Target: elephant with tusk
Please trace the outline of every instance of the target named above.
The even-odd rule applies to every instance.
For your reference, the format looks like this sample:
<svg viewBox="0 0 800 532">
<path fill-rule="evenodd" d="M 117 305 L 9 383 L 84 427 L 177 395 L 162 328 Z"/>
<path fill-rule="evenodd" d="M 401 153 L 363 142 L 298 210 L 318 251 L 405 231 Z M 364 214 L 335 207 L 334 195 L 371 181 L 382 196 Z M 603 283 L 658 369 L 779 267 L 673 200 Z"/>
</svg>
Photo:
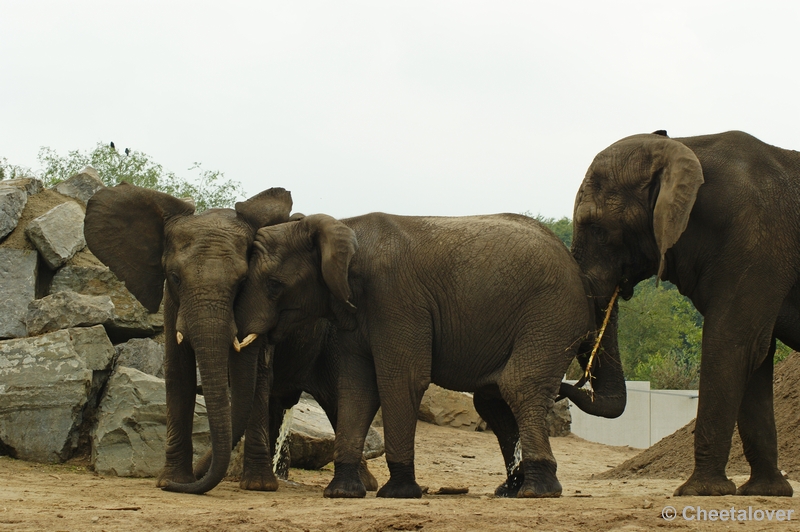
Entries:
<svg viewBox="0 0 800 532">
<path fill-rule="evenodd" d="M 377 493 L 378 497 L 411 498 L 423 495 L 414 472 L 414 437 L 417 412 L 423 392 L 431 381 L 449 389 L 474 392 L 475 407 L 496 431 L 509 476 L 498 494 L 523 497 L 556 497 L 562 494 L 544 420 L 569 362 L 593 337 L 594 315 L 579 267 L 556 236 L 533 219 L 511 214 L 457 218 L 396 216 L 377 213 L 341 220 L 320 214 L 258 230 L 246 281 L 235 306 L 241 334 L 259 334 L 275 346 L 275 367 L 292 353 L 278 350 L 299 329 L 322 317 L 332 324 L 325 357 L 335 356 L 338 362 L 338 420 L 334 454 L 335 476 L 324 492 L 325 497 L 364 497 L 367 490 L 358 473 L 364 439 L 377 407 L 382 406 L 389 480 Z M 612 383 L 622 382 L 621 404 L 616 396 L 607 413 L 617 415 L 624 407 L 624 379 L 619 362 L 602 364 Z M 519 438 L 522 451 L 521 470 L 513 473 L 515 444 Z"/>
<path fill-rule="evenodd" d="M 165 466 L 156 483 L 167 490 L 202 494 L 217 485 L 228 471 L 232 445 L 246 432 L 256 434 L 263 429 L 255 423 L 248 424 L 256 386 L 257 366 L 262 346 L 238 343 L 234 312 L 234 300 L 247 273 L 249 253 L 257 230 L 265 226 L 288 221 L 292 205 L 291 193 L 281 188 L 272 188 L 236 205 L 236 209 L 211 209 L 195 216 L 193 206 L 167 194 L 124 183 L 112 188 L 101 189 L 87 203 L 84 232 L 89 249 L 125 283 L 129 291 L 151 312 L 155 312 L 164 298 L 164 322 L 166 338 L 165 373 L 167 400 L 167 434 Z M 196 387 L 196 364 L 199 368 L 208 414 L 212 443 L 210 464 L 193 473 L 191 436 Z M 245 448 L 243 484 L 248 489 L 277 490 L 277 483 L 271 468 L 264 464 L 265 449 L 250 445 Z"/>
</svg>

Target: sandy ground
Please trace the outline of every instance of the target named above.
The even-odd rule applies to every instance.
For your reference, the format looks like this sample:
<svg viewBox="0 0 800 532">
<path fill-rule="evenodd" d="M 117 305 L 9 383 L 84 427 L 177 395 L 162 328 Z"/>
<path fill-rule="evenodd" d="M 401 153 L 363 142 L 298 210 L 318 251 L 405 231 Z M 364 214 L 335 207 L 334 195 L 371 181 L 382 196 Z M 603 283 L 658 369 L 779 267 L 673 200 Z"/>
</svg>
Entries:
<svg viewBox="0 0 800 532">
<path fill-rule="evenodd" d="M 278 492 L 264 493 L 241 491 L 236 483 L 225 482 L 204 496 L 167 493 L 154 487 L 154 480 L 102 477 L 80 467 L 65 465 L 52 466 L 0 458 L 0 530 L 102 531 L 190 530 L 194 531 L 315 530 L 395 531 L 410 530 L 453 531 L 486 530 L 649 530 L 658 529 L 715 530 L 800 530 L 800 505 L 797 498 L 772 499 L 757 497 L 672 498 L 671 494 L 682 480 L 597 480 L 592 477 L 638 454 L 638 450 L 625 447 L 610 447 L 585 441 L 573 436 L 551 440 L 559 466 L 559 477 L 565 491 L 560 499 L 525 500 L 493 498 L 493 490 L 503 479 L 503 466 L 493 434 L 462 431 L 419 423 L 417 435 L 417 479 L 429 492 L 420 500 L 398 500 L 376 499 L 373 493 L 359 500 L 331 500 L 322 498 L 322 489 L 332 477 L 332 465 L 320 471 L 293 470 Z M 794 510 L 791 521 L 768 520 L 743 522 L 685 521 L 680 514 L 688 506 L 711 510 L 750 509 L 754 518 L 762 515 L 754 511 Z M 370 466 L 381 484 L 389 478 L 383 457 L 370 461 Z M 469 493 L 462 495 L 434 495 L 442 487 L 469 487 Z M 662 518 L 662 508 L 673 505 L 679 514 L 672 522 Z M 740 485 L 746 478 L 733 477 Z M 696 510 L 689 509 L 687 515 L 693 517 Z M 797 493 L 800 483 L 792 482 Z"/>
</svg>

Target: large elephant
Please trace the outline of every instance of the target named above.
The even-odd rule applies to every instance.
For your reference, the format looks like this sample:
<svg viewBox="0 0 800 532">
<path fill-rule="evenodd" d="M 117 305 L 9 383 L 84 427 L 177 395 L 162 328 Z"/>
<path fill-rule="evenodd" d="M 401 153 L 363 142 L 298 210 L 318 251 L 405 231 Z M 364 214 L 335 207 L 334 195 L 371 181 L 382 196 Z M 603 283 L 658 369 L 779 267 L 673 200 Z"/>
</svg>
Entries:
<svg viewBox="0 0 800 532">
<path fill-rule="evenodd" d="M 156 484 L 169 490 L 202 494 L 217 485 L 227 472 L 232 446 L 247 431 L 242 488 L 274 491 L 277 483 L 267 458 L 268 449 L 254 444 L 264 441 L 265 428 L 255 423 L 248 424 L 255 389 L 260 346 L 254 345 L 239 352 L 234 313 L 234 299 L 247 273 L 249 253 L 256 231 L 263 226 L 288 221 L 292 203 L 290 192 L 278 188 L 270 189 L 236 205 L 236 209 L 212 209 L 195 216 L 193 206 L 167 194 L 123 183 L 115 187 L 100 190 L 88 201 L 84 232 L 90 250 L 124 282 L 131 293 L 151 312 L 155 312 L 164 298 L 165 356 L 165 373 L 167 400 L 167 434 L 165 466 Z M 192 469 L 192 425 L 196 388 L 196 364 L 199 369 L 210 425 L 212 449 L 210 464 L 201 465 L 196 473 Z"/>
<path fill-rule="evenodd" d="M 313 215 L 299 221 L 261 229 L 257 234 L 247 279 L 237 303 L 241 335 L 266 334 L 270 342 L 278 343 L 297 326 L 323 316 L 336 324 L 337 341 L 331 344 L 340 358 L 339 402 L 334 461 L 336 474 L 323 493 L 328 497 L 362 497 L 366 494 L 357 472 L 367 429 L 379 405 L 383 408 L 386 455 L 391 479 L 378 492 L 379 497 L 421 497 L 414 470 L 414 438 L 417 411 L 424 391 L 431 381 L 450 389 L 476 392 L 477 403 L 493 411 L 492 423 L 505 427 L 504 434 L 519 433 L 524 479 L 517 496 L 558 496 L 561 490 L 545 424 L 546 413 L 553 404 L 565 369 L 594 325 L 578 266 L 556 236 L 534 220 L 516 214 L 458 218 L 404 217 L 378 213 L 339 221 L 325 215 Z"/>
<path fill-rule="evenodd" d="M 630 298 L 637 282 L 654 275 L 674 283 L 704 316 L 698 411 L 695 435 L 695 468 L 690 478 L 676 490 L 676 495 L 724 495 L 728 494 L 790 496 L 793 490 L 778 468 L 776 427 L 773 412 L 773 359 L 776 337 L 794 349 L 800 349 L 800 215 L 800 153 L 773 147 L 743 132 L 670 139 L 663 131 L 624 138 L 596 155 L 577 194 L 574 215 L 573 253 L 596 293 L 607 298 L 618 286 L 623 297 Z M 725 471 L 736 422 L 751 469 L 750 479 L 737 490 Z"/>
</svg>

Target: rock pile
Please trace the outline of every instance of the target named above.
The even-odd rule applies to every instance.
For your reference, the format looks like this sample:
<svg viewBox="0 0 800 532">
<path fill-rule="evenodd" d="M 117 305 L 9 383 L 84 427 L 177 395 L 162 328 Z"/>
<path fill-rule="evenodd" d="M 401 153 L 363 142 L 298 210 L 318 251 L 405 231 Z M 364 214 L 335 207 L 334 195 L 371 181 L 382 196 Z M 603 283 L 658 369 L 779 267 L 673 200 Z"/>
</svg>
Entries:
<svg viewBox="0 0 800 532">
<path fill-rule="evenodd" d="M 104 185 L 94 169 L 88 168 L 49 190 L 37 179 L 0 180 L 0 273 L 4 296 L 0 301 L 0 453 L 38 462 L 63 462 L 76 457 L 89 458 L 98 472 L 132 476 L 154 476 L 163 465 L 166 411 L 164 382 L 158 378 L 163 362 L 163 346 L 146 337 L 156 336 L 164 327 L 161 313 L 149 314 L 114 275 L 87 250 L 83 234 L 83 219 L 87 200 Z M 195 447 L 198 454 L 209 448 L 209 434 L 202 397 L 198 397 L 195 425 Z M 148 342 L 148 356 L 140 356 L 142 342 Z"/>
</svg>

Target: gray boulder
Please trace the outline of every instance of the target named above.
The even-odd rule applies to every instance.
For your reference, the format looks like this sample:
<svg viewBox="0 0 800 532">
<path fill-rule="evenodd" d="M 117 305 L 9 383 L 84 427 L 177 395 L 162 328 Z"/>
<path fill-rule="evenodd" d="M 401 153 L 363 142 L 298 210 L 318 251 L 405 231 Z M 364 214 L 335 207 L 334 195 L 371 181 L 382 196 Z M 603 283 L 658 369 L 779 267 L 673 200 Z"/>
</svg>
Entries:
<svg viewBox="0 0 800 532">
<path fill-rule="evenodd" d="M 165 346 L 149 338 L 134 338 L 124 343 L 117 345 L 115 348 L 118 354 L 116 365 L 133 368 L 150 375 L 163 379 L 164 377 L 164 368 Z"/>
<path fill-rule="evenodd" d="M 3 294 L 0 298 L 0 338 L 17 338 L 27 336 L 26 320 L 28 305 L 35 300 L 38 257 L 36 250 L 0 248 L 0 276 Z"/>
<path fill-rule="evenodd" d="M 107 324 L 108 333 L 116 343 L 134 337 L 152 336 L 163 330 L 163 312 L 150 314 L 127 289 L 124 284 L 106 266 L 102 264 L 87 250 L 82 250 L 55 273 L 50 286 L 50 294 L 67 291 L 71 291 L 86 295 L 97 296 L 105 295 L 111 298 L 114 308 L 112 319 Z"/>
<path fill-rule="evenodd" d="M 466 430 L 475 430 L 481 420 L 473 405 L 472 394 L 447 390 L 431 383 L 423 396 L 418 414 L 418 419 L 423 421 L 442 426 L 446 426 Z"/>
<path fill-rule="evenodd" d="M 304 394 L 288 415 L 292 416 L 288 439 L 289 443 L 289 454 L 291 461 L 291 467 L 307 469 L 320 469 L 333 460 L 334 431 L 324 411 L 313 398 Z M 370 427 L 365 445 L 364 456 L 368 459 L 375 458 L 384 454 L 384 446 L 382 437 L 374 428 Z"/>
<path fill-rule="evenodd" d="M 114 305 L 108 296 L 88 296 L 69 291 L 64 291 L 29 302 L 26 320 L 28 334 L 32 336 L 57 330 L 80 326 L 91 326 L 108 322 L 113 316 Z"/>
<path fill-rule="evenodd" d="M 98 413 L 97 425 L 91 433 L 92 445 L 92 463 L 99 474 L 133 477 L 143 477 L 156 476 L 163 467 L 165 458 L 164 451 L 166 443 L 166 395 L 164 381 L 131 368 L 119 367 L 109 379 Z M 193 446 L 195 463 L 210 447 L 210 435 L 203 397 L 198 395 L 193 422 Z"/>
<path fill-rule="evenodd" d="M 102 371 L 109 370 L 113 359 L 115 355 L 114 347 L 110 341 L 102 325 L 96 325 L 91 327 L 80 327 L 67 329 L 71 339 L 74 349 L 83 360 L 87 368 L 93 371 Z"/>
<path fill-rule="evenodd" d="M 70 331 L 64 330 L 36 337 L 10 340 L 0 342 L 0 444 L 10 451 L 11 455 L 21 459 L 43 462 L 60 462 L 66 460 L 77 444 L 85 407 L 91 398 L 93 373 L 76 350 Z"/>
<path fill-rule="evenodd" d="M 79 200 L 85 205 L 94 193 L 105 186 L 98 173 L 93 167 L 87 165 L 83 170 L 57 185 L 53 188 L 60 194 Z"/>
<path fill-rule="evenodd" d="M 44 214 L 32 220 L 25 229 L 26 236 L 35 245 L 42 257 L 51 269 L 55 270 L 62 265 L 78 251 L 86 245 L 83 233 L 83 226 L 84 212 L 78 204 L 70 200 L 53 208 Z"/>
<path fill-rule="evenodd" d="M 484 430 L 487 426 L 474 409 L 472 394 L 468 393 L 451 391 L 431 384 L 423 397 L 417 419 L 434 424 L 467 430 Z M 570 435 L 571 419 L 567 400 L 557 402 L 548 414 L 546 422 L 550 436 L 554 437 Z"/>
<path fill-rule="evenodd" d="M 19 178 L 0 181 L 0 185 L 19 189 L 25 192 L 27 196 L 37 194 L 44 189 L 43 182 L 36 178 Z"/>
<path fill-rule="evenodd" d="M 555 403 L 553 408 L 548 412 L 547 421 L 546 421 L 550 437 L 559 437 L 568 436 L 571 432 L 571 416 L 569 408 L 569 401 L 566 399 Z"/>
<path fill-rule="evenodd" d="M 288 439 L 289 443 L 289 454 L 291 458 L 291 466 L 306 469 L 321 469 L 333 459 L 334 432 L 324 411 L 314 400 L 303 397 L 287 414 L 292 416 Z"/>
<path fill-rule="evenodd" d="M 371 425 L 366 437 L 363 455 L 365 459 L 370 460 L 382 456 L 385 452 L 385 448 L 383 438 L 379 432 L 374 428 Z"/>
<path fill-rule="evenodd" d="M 13 187 L 5 186 L 3 182 L 0 182 L 0 241 L 4 238 L 16 228 L 17 224 L 27 202 L 28 195 L 21 189 Z"/>
</svg>

